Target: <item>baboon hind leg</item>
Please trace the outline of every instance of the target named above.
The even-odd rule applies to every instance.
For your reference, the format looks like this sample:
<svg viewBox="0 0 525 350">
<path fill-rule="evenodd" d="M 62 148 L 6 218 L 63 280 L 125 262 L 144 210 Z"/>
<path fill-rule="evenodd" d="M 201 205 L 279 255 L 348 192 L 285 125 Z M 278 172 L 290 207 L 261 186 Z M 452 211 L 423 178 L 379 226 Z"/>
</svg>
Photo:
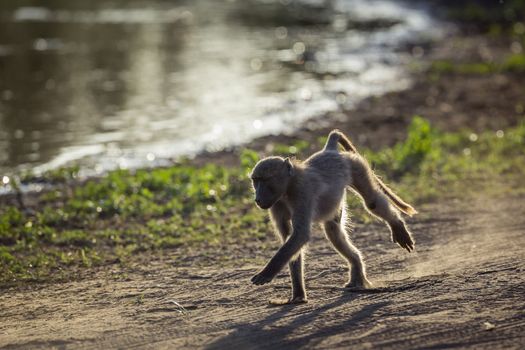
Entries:
<svg viewBox="0 0 525 350">
<path fill-rule="evenodd" d="M 345 226 L 346 217 L 345 208 L 345 199 L 343 199 L 338 215 L 333 219 L 323 223 L 325 234 L 336 250 L 342 257 L 346 259 L 349 265 L 349 273 L 350 277 L 349 282 L 344 286 L 350 288 L 368 288 L 372 287 L 372 283 L 367 279 L 365 263 L 359 250 L 351 242 L 347 234 Z"/>
<path fill-rule="evenodd" d="M 352 165 L 352 173 L 353 181 L 351 187 L 361 196 L 368 211 L 375 216 L 385 221 L 388 225 L 392 235 L 392 241 L 398 244 L 403 248 L 410 252 L 414 249 L 414 241 L 411 234 L 406 226 L 405 222 L 402 218 L 399 211 L 389 200 L 386 194 L 380 188 L 376 180 L 374 175 L 364 160 L 356 160 Z"/>
<path fill-rule="evenodd" d="M 307 302 L 307 298 L 304 281 L 304 253 L 302 249 L 297 256 L 288 263 L 291 278 L 292 290 L 292 295 L 290 299 L 286 300 L 271 300 L 270 303 L 275 305 L 303 303 Z M 287 208 L 278 204 L 272 207 L 271 214 L 276 231 L 283 243 L 290 236 L 292 229 L 290 217 Z"/>
</svg>

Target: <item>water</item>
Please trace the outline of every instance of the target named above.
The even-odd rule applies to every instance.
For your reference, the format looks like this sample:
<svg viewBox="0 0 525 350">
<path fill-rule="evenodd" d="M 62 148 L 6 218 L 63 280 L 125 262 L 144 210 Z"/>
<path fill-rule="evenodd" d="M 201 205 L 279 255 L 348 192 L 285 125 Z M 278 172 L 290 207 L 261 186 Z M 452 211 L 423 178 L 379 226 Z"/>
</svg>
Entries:
<svg viewBox="0 0 525 350">
<path fill-rule="evenodd" d="M 292 130 L 311 118 L 333 111 L 350 108 L 365 97 L 405 88 L 410 84 L 405 67 L 408 59 L 398 50 L 403 44 L 422 42 L 438 35 L 437 26 L 424 10 L 411 8 L 398 2 L 361 0 L 319 1 L 100 1 L 95 2 L 54 0 L 44 7 L 21 6 L 28 1 L 8 1 L 0 3 L 0 176 L 28 169 L 38 172 L 73 163 L 80 164 L 85 171 L 99 173 L 110 169 L 153 165 L 183 155 L 191 155 L 203 150 L 215 150 L 248 141 L 258 136 Z"/>
</svg>

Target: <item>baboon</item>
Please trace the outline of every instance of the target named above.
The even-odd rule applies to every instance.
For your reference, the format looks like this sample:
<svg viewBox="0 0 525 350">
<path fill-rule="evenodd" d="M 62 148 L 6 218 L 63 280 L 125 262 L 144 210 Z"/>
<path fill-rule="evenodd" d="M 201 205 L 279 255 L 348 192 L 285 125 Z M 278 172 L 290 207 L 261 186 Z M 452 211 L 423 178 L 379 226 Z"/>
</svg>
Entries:
<svg viewBox="0 0 525 350">
<path fill-rule="evenodd" d="M 255 201 L 258 207 L 270 210 L 270 216 L 276 232 L 283 244 L 263 269 L 251 278 L 251 282 L 258 286 L 269 283 L 288 262 L 291 277 L 292 295 L 288 300 L 273 303 L 286 303 L 293 304 L 307 302 L 307 296 L 304 284 L 303 272 L 304 248 L 309 240 L 312 222 L 321 223 L 327 238 L 336 250 L 349 264 L 349 280 L 345 287 L 359 289 L 372 287 L 372 283 L 368 280 L 363 259 L 360 252 L 351 242 L 346 231 L 345 189 L 349 188 L 359 195 L 368 211 L 388 224 L 392 235 L 392 240 L 410 253 L 414 248 L 414 241 L 399 211 L 411 216 L 417 213 L 415 209 L 395 194 L 374 174 L 367 162 L 357 151 L 353 144 L 338 130 L 333 130 L 330 134 L 324 148 L 303 162 L 274 156 L 260 160 L 255 166 L 250 174 L 255 192 Z M 338 148 L 339 143 L 345 149 L 341 153 Z"/>
</svg>

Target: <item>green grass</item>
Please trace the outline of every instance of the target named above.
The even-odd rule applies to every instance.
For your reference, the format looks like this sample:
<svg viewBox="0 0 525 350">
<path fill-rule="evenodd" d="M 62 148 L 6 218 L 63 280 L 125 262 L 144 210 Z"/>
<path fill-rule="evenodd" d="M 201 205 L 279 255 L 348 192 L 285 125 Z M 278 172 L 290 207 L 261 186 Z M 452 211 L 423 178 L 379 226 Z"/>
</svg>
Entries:
<svg viewBox="0 0 525 350">
<path fill-rule="evenodd" d="M 22 211 L 13 205 L 0 207 L 0 282 L 4 284 L 22 281 L 72 277 L 80 269 L 108 263 L 128 263 L 138 252 L 171 250 L 203 243 L 211 246 L 224 242 L 238 242 L 243 240 L 264 239 L 270 230 L 266 213 L 253 206 L 252 193 L 247 174 L 260 156 L 254 150 L 246 150 L 241 154 L 239 167 L 228 168 L 212 164 L 201 167 L 195 167 L 185 163 L 166 168 L 114 171 L 101 178 L 79 183 L 75 181 L 77 169 L 60 169 L 49 175 L 53 182 L 65 184 L 52 191 L 41 194 L 31 211 Z M 378 173 L 383 175 L 404 198 L 417 204 L 470 191 L 478 191 L 499 176 L 519 181 L 525 169 L 525 124 L 497 133 L 493 131 L 477 134 L 467 131 L 455 133 L 444 133 L 434 128 L 424 118 L 414 117 L 408 130 L 406 140 L 392 147 L 375 152 L 362 150 Z M 303 159 L 310 145 L 303 141 L 291 146 L 277 145 L 273 152 L 284 155 L 296 154 Z M 350 195 L 350 206 L 361 207 Z M 325 139 L 318 139 L 320 146 Z"/>
<path fill-rule="evenodd" d="M 158 249 L 170 248 L 202 241 L 212 243 L 235 238 L 231 234 L 236 232 L 235 240 L 244 235 L 258 237 L 265 233 L 266 220 L 262 211 L 253 210 L 249 184 L 246 175 L 257 159 L 256 153 L 248 150 L 242 157 L 243 166 L 233 169 L 212 165 L 197 168 L 187 165 L 182 165 L 166 168 L 139 170 L 135 172 L 124 170 L 115 171 L 100 179 L 93 179 L 77 186 L 57 189 L 41 195 L 33 214 L 25 213 L 13 206 L 0 209 L 0 281 L 7 281 L 45 278 L 56 270 L 65 269 L 72 265 L 89 266 L 112 261 L 123 261 L 136 252 Z M 62 181 L 70 181 L 64 177 Z"/>
<path fill-rule="evenodd" d="M 476 75 L 510 72 L 517 73 L 525 73 L 525 54 L 514 54 L 507 57 L 503 63 L 485 62 L 454 63 L 452 61 L 442 60 L 434 61 L 431 65 L 429 72 L 436 74 L 447 74 L 454 73 L 470 75 Z"/>
<path fill-rule="evenodd" d="M 508 181 L 521 181 L 521 175 L 525 169 L 525 122 L 515 127 L 507 130 L 489 131 L 477 134 L 467 130 L 456 133 L 444 133 L 434 128 L 424 119 L 420 117 L 414 117 L 408 133 L 407 140 L 390 148 L 377 152 L 365 151 L 365 154 L 379 174 L 385 174 L 387 178 L 393 180 L 396 186 L 407 200 L 419 202 L 428 201 L 440 197 L 455 196 L 459 193 L 466 194 L 482 190 L 488 190 L 500 176 L 506 176 Z"/>
</svg>

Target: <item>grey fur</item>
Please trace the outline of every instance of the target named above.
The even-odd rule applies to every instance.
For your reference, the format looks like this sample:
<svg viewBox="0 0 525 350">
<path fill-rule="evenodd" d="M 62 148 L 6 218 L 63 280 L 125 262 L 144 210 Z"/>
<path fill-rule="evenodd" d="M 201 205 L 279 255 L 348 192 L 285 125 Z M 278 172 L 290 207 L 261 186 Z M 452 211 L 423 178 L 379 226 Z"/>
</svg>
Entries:
<svg viewBox="0 0 525 350">
<path fill-rule="evenodd" d="M 414 250 L 414 242 L 398 210 L 392 197 L 402 202 L 390 189 L 388 194 L 384 189 L 385 185 L 375 176 L 365 159 L 359 155 L 348 139 L 340 131 L 333 130 L 323 150 L 314 154 L 303 162 L 291 161 L 287 158 L 269 157 L 258 162 L 251 173 L 257 205 L 264 209 L 269 209 L 273 224 L 283 243 L 281 247 L 264 268 L 252 278 L 252 282 L 257 285 L 269 283 L 285 265 L 289 265 L 292 282 L 292 296 L 288 302 L 292 303 L 303 302 L 307 300 L 303 274 L 303 249 L 310 238 L 311 226 L 313 222 L 321 223 L 328 238 L 338 253 L 346 259 L 350 267 L 350 277 L 347 287 L 368 288 L 372 286 L 366 275 L 365 265 L 360 252 L 352 243 L 347 234 L 345 225 L 346 221 L 345 194 L 347 188 L 351 189 L 361 197 L 368 211 L 386 222 L 391 229 L 393 241 L 409 251 Z M 349 152 L 338 152 L 337 142 L 341 143 Z"/>
</svg>

